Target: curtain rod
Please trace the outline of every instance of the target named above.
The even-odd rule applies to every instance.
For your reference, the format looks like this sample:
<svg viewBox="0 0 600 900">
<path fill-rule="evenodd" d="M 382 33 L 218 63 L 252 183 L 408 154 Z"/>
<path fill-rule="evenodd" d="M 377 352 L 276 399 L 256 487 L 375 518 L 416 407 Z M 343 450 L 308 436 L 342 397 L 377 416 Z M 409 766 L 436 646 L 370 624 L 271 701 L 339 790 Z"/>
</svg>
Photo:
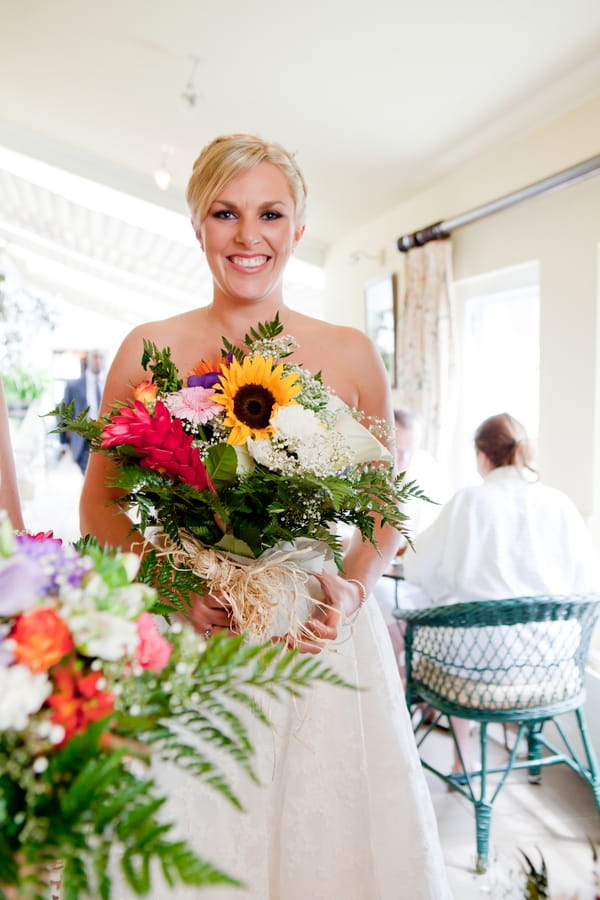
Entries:
<svg viewBox="0 0 600 900">
<path fill-rule="evenodd" d="M 399 252 L 406 252 L 414 247 L 423 245 L 432 240 L 448 238 L 452 230 L 502 210 L 530 198 L 568 186 L 600 172 L 600 154 L 583 162 L 514 192 L 450 219 L 435 223 L 412 233 L 401 236 L 396 242 Z"/>
</svg>

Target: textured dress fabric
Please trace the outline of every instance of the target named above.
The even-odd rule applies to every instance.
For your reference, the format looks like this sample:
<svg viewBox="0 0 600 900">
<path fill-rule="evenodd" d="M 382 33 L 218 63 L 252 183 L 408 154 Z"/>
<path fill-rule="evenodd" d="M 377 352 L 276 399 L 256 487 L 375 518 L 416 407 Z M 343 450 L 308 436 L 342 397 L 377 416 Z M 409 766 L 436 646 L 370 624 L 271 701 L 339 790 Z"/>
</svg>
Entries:
<svg viewBox="0 0 600 900">
<path fill-rule="evenodd" d="M 160 787 L 170 798 L 168 817 L 177 824 L 178 834 L 188 840 L 198 854 L 245 883 L 242 888 L 155 888 L 151 897 L 175 900 L 406 900 L 451 900 L 430 796 L 418 756 L 388 633 L 375 600 L 369 597 L 353 625 L 342 628 L 337 642 L 321 656 L 358 690 L 316 683 L 302 697 L 269 702 L 267 712 L 274 726 L 270 729 L 254 719 L 249 720 L 260 784 L 253 784 L 244 773 L 234 769 L 227 774 L 245 808 L 241 813 L 220 795 L 174 768 L 157 772 Z M 114 893 L 118 900 L 128 897 L 122 889 Z"/>
</svg>

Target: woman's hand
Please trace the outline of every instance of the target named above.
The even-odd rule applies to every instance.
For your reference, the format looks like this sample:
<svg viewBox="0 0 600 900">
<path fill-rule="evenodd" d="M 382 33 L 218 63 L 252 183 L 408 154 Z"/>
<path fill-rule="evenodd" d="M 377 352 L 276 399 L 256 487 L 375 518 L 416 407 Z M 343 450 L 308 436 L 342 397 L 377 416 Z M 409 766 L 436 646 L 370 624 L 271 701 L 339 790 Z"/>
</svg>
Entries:
<svg viewBox="0 0 600 900">
<path fill-rule="evenodd" d="M 188 614 L 180 617 L 191 625 L 196 631 L 207 639 L 213 634 L 224 631 L 234 632 L 231 611 L 224 600 L 217 595 L 208 594 L 204 595 L 198 594 L 193 594 L 191 600 L 191 606 Z"/>
<path fill-rule="evenodd" d="M 321 652 L 326 646 L 337 638 L 340 626 L 356 607 L 356 586 L 346 580 L 336 573 L 323 572 L 315 576 L 319 582 L 324 596 L 323 603 L 305 623 L 302 637 L 295 638 L 288 634 L 275 640 L 285 642 L 290 649 L 295 648 L 304 653 L 316 654 Z"/>
</svg>

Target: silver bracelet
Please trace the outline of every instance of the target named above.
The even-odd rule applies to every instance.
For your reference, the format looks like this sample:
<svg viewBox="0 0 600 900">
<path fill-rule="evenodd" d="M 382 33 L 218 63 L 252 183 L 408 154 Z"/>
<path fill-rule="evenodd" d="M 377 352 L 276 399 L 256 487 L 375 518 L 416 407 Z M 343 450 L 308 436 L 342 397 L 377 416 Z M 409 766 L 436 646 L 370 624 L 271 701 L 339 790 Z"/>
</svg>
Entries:
<svg viewBox="0 0 600 900">
<path fill-rule="evenodd" d="M 353 623 L 357 616 L 366 600 L 367 596 L 367 592 L 364 584 L 360 580 L 353 578 L 346 578 L 345 580 L 349 583 L 353 583 L 357 585 L 361 592 L 361 598 L 358 606 L 350 615 L 348 620 Z"/>
</svg>

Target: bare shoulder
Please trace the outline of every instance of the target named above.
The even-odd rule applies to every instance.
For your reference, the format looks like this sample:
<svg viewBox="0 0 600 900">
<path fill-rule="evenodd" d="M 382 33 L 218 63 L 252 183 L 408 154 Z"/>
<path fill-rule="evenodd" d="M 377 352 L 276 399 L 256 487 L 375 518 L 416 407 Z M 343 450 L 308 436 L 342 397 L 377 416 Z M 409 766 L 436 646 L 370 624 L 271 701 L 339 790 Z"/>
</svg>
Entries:
<svg viewBox="0 0 600 900">
<path fill-rule="evenodd" d="M 314 339 L 315 334 L 323 334 L 330 338 L 347 339 L 359 342 L 370 343 L 369 338 L 361 331 L 354 327 L 335 324 L 310 316 L 297 312 L 293 312 L 289 317 L 289 321 L 292 331 L 301 344 L 304 336 L 310 339 Z"/>
<path fill-rule="evenodd" d="M 325 382 L 347 403 L 372 415 L 388 419 L 391 414 L 391 399 L 389 395 L 389 382 L 380 356 L 372 341 L 365 333 L 354 327 L 333 324 L 299 314 L 289 318 L 289 326 L 299 345 L 294 357 L 312 372 L 321 371 Z"/>
<path fill-rule="evenodd" d="M 295 314 L 294 318 L 290 320 L 291 330 L 298 342 L 300 355 L 320 353 L 325 358 L 330 354 L 340 359 L 347 358 L 349 352 L 362 359 L 371 359 L 378 355 L 373 343 L 365 333 L 354 327 L 334 324 L 300 314 Z"/>
<path fill-rule="evenodd" d="M 135 327 L 124 340 L 129 343 L 140 342 L 144 339 L 150 340 L 160 346 L 173 345 L 179 345 L 186 337 L 189 341 L 190 335 L 196 329 L 205 312 L 203 308 L 184 312 L 165 319 L 147 322 Z"/>
<path fill-rule="evenodd" d="M 169 318 L 140 324 L 130 331 L 120 345 L 107 378 L 105 390 L 105 397 L 108 402 L 112 400 L 123 400 L 130 396 L 131 388 L 149 376 L 141 363 L 144 350 L 144 341 L 152 342 L 160 350 L 170 348 L 172 358 L 180 372 L 188 371 L 204 354 L 201 338 L 196 345 L 192 340 L 195 334 L 202 335 L 202 308 L 173 316 Z"/>
</svg>

